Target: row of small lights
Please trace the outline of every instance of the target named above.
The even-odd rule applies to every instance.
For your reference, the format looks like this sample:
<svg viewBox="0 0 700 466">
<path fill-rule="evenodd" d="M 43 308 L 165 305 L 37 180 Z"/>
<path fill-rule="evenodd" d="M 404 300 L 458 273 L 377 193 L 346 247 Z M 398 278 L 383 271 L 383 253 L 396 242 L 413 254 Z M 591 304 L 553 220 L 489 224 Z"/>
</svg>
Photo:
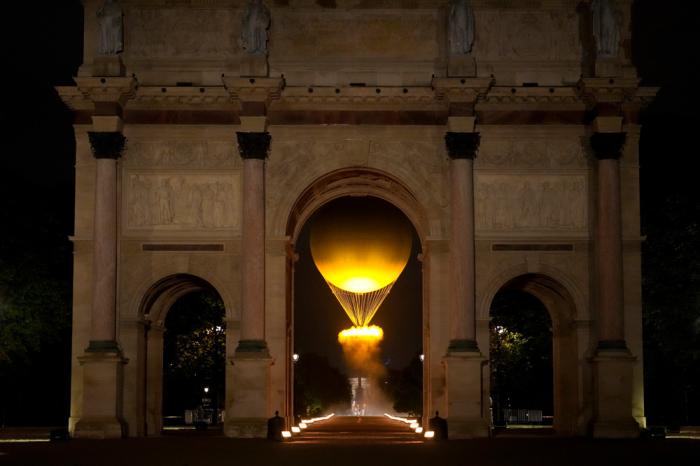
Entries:
<svg viewBox="0 0 700 466">
<path fill-rule="evenodd" d="M 423 427 L 420 426 L 416 419 L 412 419 L 399 417 L 386 413 L 384 413 L 385 416 L 393 420 L 401 422 L 410 425 L 408 426 L 418 434 L 422 434 L 424 438 L 429 439 L 434 438 L 434 431 L 424 431 Z"/>
<path fill-rule="evenodd" d="M 292 359 L 295 363 L 299 361 L 299 354 L 295 353 L 292 355 Z M 421 362 L 424 362 L 425 357 L 424 354 L 420 354 L 419 358 Z"/>
<path fill-rule="evenodd" d="M 332 413 L 326 416 L 308 419 L 302 419 L 298 426 L 292 426 L 290 431 L 282 431 L 282 435 L 283 439 L 290 439 L 293 434 L 299 434 L 303 430 L 307 428 L 311 424 L 327 420 L 334 416 L 336 414 Z"/>
</svg>

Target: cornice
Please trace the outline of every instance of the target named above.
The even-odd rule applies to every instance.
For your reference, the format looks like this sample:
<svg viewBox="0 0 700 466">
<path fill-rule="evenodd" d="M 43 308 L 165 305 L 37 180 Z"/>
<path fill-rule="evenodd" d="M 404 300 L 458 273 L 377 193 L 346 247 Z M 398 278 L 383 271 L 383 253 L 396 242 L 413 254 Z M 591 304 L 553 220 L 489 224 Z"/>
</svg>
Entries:
<svg viewBox="0 0 700 466">
<path fill-rule="evenodd" d="M 284 78 L 236 77 L 231 77 L 223 75 L 222 78 L 223 86 L 233 99 L 243 102 L 259 102 L 268 103 L 273 100 L 279 99 L 281 93 L 284 86 Z"/>
<path fill-rule="evenodd" d="M 508 106 L 534 105 L 550 107 L 569 106 L 581 106 L 582 102 L 576 88 L 567 86 L 551 87 L 519 87 L 497 86 L 490 89 L 480 106 L 499 106 L 504 104 Z"/>
<path fill-rule="evenodd" d="M 235 107 L 235 100 L 227 90 L 221 86 L 195 87 L 186 87 L 172 86 L 168 87 L 152 86 L 141 86 L 136 91 L 133 97 L 128 103 L 128 109 L 143 108 L 155 108 L 159 109 L 166 108 L 209 109 L 218 109 Z"/>
<path fill-rule="evenodd" d="M 627 102 L 633 105 L 637 105 L 642 108 L 647 106 L 655 99 L 660 87 L 638 87 L 635 93 L 628 96 L 627 98 Z"/>
<path fill-rule="evenodd" d="M 433 78 L 432 85 L 438 100 L 445 100 L 451 103 L 475 103 L 478 101 L 483 100 L 495 83 L 494 78 Z"/>
<path fill-rule="evenodd" d="M 360 109 L 364 107 L 388 106 L 389 107 L 418 106 L 422 107 L 436 102 L 435 91 L 428 87 L 412 87 L 390 86 L 366 87 L 337 87 L 314 86 L 310 87 L 286 87 L 280 96 L 279 105 L 292 106 L 307 106 L 311 105 L 323 107 L 346 106 L 356 106 Z"/>
<path fill-rule="evenodd" d="M 77 77 L 75 79 L 78 89 L 85 97 L 93 102 L 117 103 L 122 106 L 132 97 L 133 97 L 137 87 L 137 82 L 135 78 L 131 77 Z"/>
<path fill-rule="evenodd" d="M 577 85 L 578 92 L 583 100 L 590 105 L 602 103 L 613 104 L 617 104 L 630 99 L 637 94 L 639 87 L 639 78 L 582 78 Z"/>
<path fill-rule="evenodd" d="M 93 102 L 80 91 L 77 86 L 56 86 L 55 89 L 62 100 L 71 110 L 76 111 L 93 110 L 94 107 Z"/>
</svg>

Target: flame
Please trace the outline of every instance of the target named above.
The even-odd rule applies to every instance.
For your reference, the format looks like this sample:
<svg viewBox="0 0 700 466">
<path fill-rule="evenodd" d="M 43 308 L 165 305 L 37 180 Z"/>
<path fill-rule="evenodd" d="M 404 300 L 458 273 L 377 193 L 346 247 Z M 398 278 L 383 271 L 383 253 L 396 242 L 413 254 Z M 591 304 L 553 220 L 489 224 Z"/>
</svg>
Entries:
<svg viewBox="0 0 700 466">
<path fill-rule="evenodd" d="M 358 339 L 380 341 L 383 339 L 383 329 L 375 325 L 370 326 L 357 327 L 353 326 L 352 328 L 342 330 L 338 335 L 338 341 L 343 344 L 353 339 Z"/>
</svg>

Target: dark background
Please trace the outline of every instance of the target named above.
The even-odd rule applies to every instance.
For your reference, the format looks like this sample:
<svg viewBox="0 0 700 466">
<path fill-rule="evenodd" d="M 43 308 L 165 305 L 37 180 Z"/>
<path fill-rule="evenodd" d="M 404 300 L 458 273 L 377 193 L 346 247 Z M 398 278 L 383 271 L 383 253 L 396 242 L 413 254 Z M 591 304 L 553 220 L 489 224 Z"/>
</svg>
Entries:
<svg viewBox="0 0 700 466">
<path fill-rule="evenodd" d="M 67 237 L 73 233 L 74 139 L 70 115 L 52 86 L 70 84 L 81 61 L 82 35 L 82 8 L 79 1 L 19 2 L 4 6 L 3 48 L 0 52 L 4 96 L 0 111 L 0 424 L 66 424 L 68 413 L 70 373 L 70 312 L 72 247 Z M 696 171 L 698 118 L 697 71 L 698 20 L 693 8 L 695 2 L 640 0 L 633 3 L 633 57 L 643 84 L 661 87 L 655 102 L 645 112 L 640 146 L 642 211 L 643 259 L 646 407 L 650 423 L 677 424 L 700 423 L 700 254 L 700 213 Z"/>
</svg>

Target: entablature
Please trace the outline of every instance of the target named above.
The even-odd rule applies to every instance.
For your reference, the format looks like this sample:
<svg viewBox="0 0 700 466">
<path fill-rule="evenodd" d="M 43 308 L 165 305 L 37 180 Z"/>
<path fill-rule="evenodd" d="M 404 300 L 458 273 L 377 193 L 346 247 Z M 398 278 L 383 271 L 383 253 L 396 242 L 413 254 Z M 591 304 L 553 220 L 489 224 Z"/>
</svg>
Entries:
<svg viewBox="0 0 700 466">
<path fill-rule="evenodd" d="M 64 102 L 82 118 L 76 118 L 77 123 L 99 113 L 109 102 L 121 110 L 126 124 L 168 123 L 189 124 L 240 124 L 240 116 L 261 115 L 272 125 L 295 124 L 372 124 L 445 125 L 449 116 L 475 116 L 478 124 L 583 124 L 592 110 L 598 115 L 625 115 L 630 122 L 637 123 L 639 110 L 654 98 L 657 88 L 639 87 L 636 78 L 587 78 L 572 86 L 497 86 L 492 78 L 434 78 L 429 86 L 286 86 L 282 78 L 222 77 L 223 86 L 139 86 L 134 78 L 77 78 L 78 86 L 57 88 Z"/>
</svg>

